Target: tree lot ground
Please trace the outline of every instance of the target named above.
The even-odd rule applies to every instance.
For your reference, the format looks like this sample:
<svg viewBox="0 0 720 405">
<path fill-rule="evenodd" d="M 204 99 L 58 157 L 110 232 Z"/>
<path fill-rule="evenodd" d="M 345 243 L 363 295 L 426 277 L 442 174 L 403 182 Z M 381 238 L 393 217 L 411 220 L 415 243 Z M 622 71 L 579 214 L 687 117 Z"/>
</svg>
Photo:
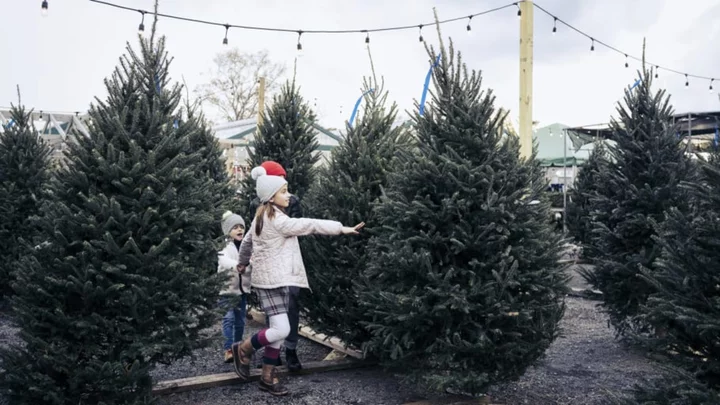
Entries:
<svg viewBox="0 0 720 405">
<path fill-rule="evenodd" d="M 621 395 L 646 378 L 654 378 L 660 375 L 660 364 L 614 339 L 612 330 L 608 327 L 607 318 L 595 305 L 599 302 L 568 296 L 566 313 L 562 323 L 563 335 L 553 343 L 542 360 L 535 366 L 530 368 L 519 380 L 496 386 L 489 393 L 493 404 L 523 405 L 528 404 L 600 404 L 608 392 Z M 256 383 L 252 383 L 183 393 L 160 397 L 158 405 L 289 404 L 297 405 L 356 404 L 400 404 L 429 399 L 438 399 L 443 397 L 423 392 L 422 388 L 405 385 L 400 379 L 377 368 L 369 368 L 289 377 L 285 381 L 292 394 L 283 398 L 276 398 L 258 390 Z M 197 351 L 195 360 L 185 359 L 167 367 L 159 367 L 152 373 L 156 381 L 232 371 L 232 365 L 220 363 L 220 340 L 213 347 Z M 322 360 L 331 350 L 301 338 L 299 349 L 302 361 Z M 17 330 L 10 322 L 6 307 L 0 314 L 0 346 L 17 341 Z M 571 287 L 586 288 L 581 277 L 573 277 Z M 250 323 L 246 333 L 256 329 L 258 325 Z M 0 397 L 0 405 L 6 402 Z"/>
</svg>

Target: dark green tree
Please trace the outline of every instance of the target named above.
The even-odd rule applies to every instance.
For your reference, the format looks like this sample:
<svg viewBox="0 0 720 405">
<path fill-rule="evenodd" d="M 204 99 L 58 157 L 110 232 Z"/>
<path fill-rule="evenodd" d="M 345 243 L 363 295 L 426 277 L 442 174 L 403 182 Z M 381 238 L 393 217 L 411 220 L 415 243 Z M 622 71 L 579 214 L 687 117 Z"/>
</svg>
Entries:
<svg viewBox="0 0 720 405">
<path fill-rule="evenodd" d="M 91 107 L 90 137 L 78 136 L 66 154 L 67 165 L 59 171 L 53 190 L 53 199 L 45 209 L 45 219 L 39 225 L 47 243 L 21 263 L 15 288 L 17 292 L 14 306 L 24 345 L 2 351 L 4 373 L 0 377 L 0 388 L 12 404 L 137 404 L 149 402 L 151 386 L 150 369 L 158 362 L 167 363 L 208 342 L 200 332 L 217 323 L 216 301 L 222 281 L 216 273 L 218 223 L 222 204 L 232 195 L 218 158 L 217 145 L 197 114 L 186 120 L 177 120 L 181 86 L 170 84 L 164 39 L 155 40 L 154 27 L 150 40 L 141 40 L 139 55 L 129 47 L 106 86 L 109 98 Z"/>
<path fill-rule="evenodd" d="M 617 107 L 618 118 L 611 121 L 613 146 L 608 146 L 609 160 L 607 167 L 596 178 L 597 189 L 590 203 L 590 215 L 594 220 L 592 235 L 588 244 L 593 252 L 591 260 L 595 267 L 582 273 L 593 287 L 603 292 L 603 304 L 617 333 L 624 333 L 628 328 L 638 331 L 648 330 L 649 326 L 637 322 L 639 311 L 653 289 L 649 283 L 639 276 L 641 267 L 650 268 L 661 251 L 654 237 L 657 233 L 654 221 L 661 223 L 667 210 L 674 207 L 685 213 L 689 205 L 688 192 L 679 186 L 680 182 L 692 179 L 695 171 L 691 159 L 686 155 L 685 146 L 675 132 L 672 123 L 673 110 L 664 91 L 652 92 L 652 73 L 644 67 L 640 75 L 640 83 L 634 88 L 625 90 L 624 103 Z"/>
<path fill-rule="evenodd" d="M 0 298 L 12 294 L 11 283 L 14 279 L 13 273 L 19 259 L 26 254 L 36 241 L 37 231 L 29 218 L 42 214 L 42 205 L 47 196 L 47 186 L 51 176 L 50 165 L 51 148 L 42 141 L 33 125 L 30 112 L 26 112 L 23 105 L 11 108 L 11 121 L 0 135 L 0 240 L 4 242 L 0 255 Z"/>
<path fill-rule="evenodd" d="M 634 386 L 630 396 L 621 397 L 615 394 L 610 394 L 606 402 L 615 405 L 715 405 L 720 403 L 720 392 L 695 379 L 693 375 L 679 370 L 674 369 L 667 371 L 665 376 L 654 380 L 641 383 Z"/>
<path fill-rule="evenodd" d="M 646 324 L 656 325 L 662 333 L 642 340 L 653 349 L 666 352 L 679 366 L 692 373 L 703 383 L 720 391 L 720 347 L 717 340 L 720 335 L 720 265 L 720 177 L 720 165 L 715 158 L 712 162 L 700 161 L 700 181 L 685 183 L 681 186 L 688 190 L 692 199 L 695 203 L 692 210 L 685 213 L 673 207 L 659 228 L 655 239 L 662 249 L 662 255 L 653 264 L 653 269 L 642 268 L 642 278 L 656 289 L 649 297 L 638 317 Z"/>
<path fill-rule="evenodd" d="M 309 217 L 335 219 L 343 223 L 357 223 L 365 221 L 368 225 L 358 237 L 345 239 L 316 236 L 306 238 L 301 241 L 310 284 L 315 292 L 302 302 L 307 311 L 306 317 L 316 329 L 332 336 L 338 336 L 346 342 L 360 347 L 370 336 L 359 324 L 365 317 L 359 303 L 359 295 L 355 288 L 355 284 L 367 265 L 366 249 L 368 240 L 381 229 L 381 224 L 375 220 L 373 205 L 379 198 L 386 183 L 392 160 L 398 150 L 407 146 L 410 140 L 406 125 L 395 125 L 397 110 L 395 103 L 386 108 L 387 94 L 380 84 L 366 80 L 362 90 L 365 94 L 363 112 L 353 127 L 348 125 L 343 142 L 332 151 L 330 161 L 320 169 L 316 182 L 305 197 Z"/>
<path fill-rule="evenodd" d="M 591 198 L 597 190 L 597 181 L 602 171 L 606 170 L 605 165 L 607 158 L 605 148 L 601 142 L 596 142 L 588 160 L 581 168 L 576 181 L 574 187 L 568 191 L 567 215 L 566 222 L 569 234 L 577 242 L 582 245 L 587 245 L 592 229 L 592 219 L 589 211 Z"/>
<path fill-rule="evenodd" d="M 288 82 L 283 86 L 278 94 L 274 96 L 272 104 L 265 113 L 259 130 L 252 143 L 252 148 L 248 148 L 248 162 L 251 167 L 256 167 L 266 160 L 276 161 L 286 169 L 290 192 L 301 199 L 314 181 L 316 170 L 314 166 L 319 161 L 317 131 L 313 126 L 316 118 L 314 113 L 301 95 L 299 89 L 294 80 Z M 247 220 L 256 214 L 248 212 L 251 200 L 256 197 L 255 181 L 248 175 L 242 182 L 240 188 L 240 212 Z"/>
<path fill-rule="evenodd" d="M 567 279 L 564 267 L 558 265 L 562 238 L 552 229 L 550 207 L 545 195 L 546 181 L 534 153 L 529 160 L 519 158 L 519 139 L 502 134 L 505 114 L 495 111 L 493 93 L 482 89 L 480 73 L 473 71 L 469 73 L 451 44 L 447 52 L 441 41 L 439 64 L 433 70 L 434 93 L 423 115 L 414 114 L 417 148 L 399 154 L 398 164 L 390 175 L 387 193 L 378 205 L 375 220 L 378 231 L 368 247 L 369 267 L 363 278 L 361 301 L 372 320 L 364 324 L 373 335 L 366 348 L 386 366 L 436 389 L 451 388 L 469 393 L 482 393 L 490 384 L 517 377 L 542 355 L 559 333 L 559 322 L 563 315 Z M 433 62 L 437 53 L 428 49 Z"/>
</svg>

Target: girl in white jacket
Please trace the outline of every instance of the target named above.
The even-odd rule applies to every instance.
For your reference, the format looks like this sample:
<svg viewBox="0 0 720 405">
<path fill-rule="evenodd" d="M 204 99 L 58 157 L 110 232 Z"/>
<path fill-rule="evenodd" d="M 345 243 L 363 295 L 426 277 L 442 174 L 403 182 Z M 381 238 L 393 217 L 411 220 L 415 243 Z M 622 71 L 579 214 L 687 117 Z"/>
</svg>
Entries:
<svg viewBox="0 0 720 405">
<path fill-rule="evenodd" d="M 344 227 L 341 223 L 334 221 L 304 218 L 289 218 L 283 210 L 289 205 L 291 195 L 288 191 L 287 182 L 283 177 L 267 175 L 263 167 L 255 167 L 250 174 L 256 181 L 256 191 L 261 204 L 240 249 L 239 261 L 241 266 L 248 264 L 252 255 L 252 284 L 259 298 L 265 314 L 269 318 L 270 326 L 242 342 L 233 344 L 232 350 L 236 372 L 241 379 L 245 380 L 249 377 L 251 357 L 256 350 L 264 347 L 262 376 L 259 383 L 261 389 L 275 395 L 285 395 L 289 392 L 277 379 L 275 367 L 282 343 L 291 330 L 287 314 L 289 298 L 288 286 L 309 288 L 297 236 L 313 234 L 338 235 L 343 234 L 357 234 L 365 223 L 361 223 L 353 227 Z"/>
<path fill-rule="evenodd" d="M 231 347 L 233 343 L 242 341 L 245 325 L 247 298 L 251 288 L 250 273 L 245 271 L 246 266 L 239 266 L 239 250 L 245 231 L 245 224 L 243 218 L 227 210 L 223 215 L 221 223 L 222 230 L 228 241 L 227 245 L 218 255 L 218 272 L 226 274 L 227 282 L 221 293 L 220 306 L 229 308 L 222 321 L 222 328 L 224 339 L 224 361 L 228 363 L 233 361 L 233 357 Z"/>
</svg>

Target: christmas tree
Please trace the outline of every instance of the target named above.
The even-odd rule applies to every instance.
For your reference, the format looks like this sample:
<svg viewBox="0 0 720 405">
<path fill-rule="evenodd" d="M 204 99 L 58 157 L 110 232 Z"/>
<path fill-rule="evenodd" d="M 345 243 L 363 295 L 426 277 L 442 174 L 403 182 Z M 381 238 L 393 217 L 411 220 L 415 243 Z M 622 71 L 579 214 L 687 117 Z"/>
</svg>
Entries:
<svg viewBox="0 0 720 405">
<path fill-rule="evenodd" d="M 675 134 L 672 124 L 672 109 L 665 91 L 651 92 L 652 74 L 643 67 L 638 86 L 625 90 L 624 105 L 619 105 L 617 110 L 619 117 L 611 121 L 613 145 L 607 148 L 612 158 L 607 164 L 607 170 L 602 170 L 596 178 L 597 189 L 589 207 L 594 223 L 589 245 L 593 252 L 591 260 L 595 267 L 582 273 L 592 285 L 603 293 L 603 304 L 617 333 L 624 333 L 630 328 L 638 332 L 646 330 L 648 326 L 637 322 L 637 315 L 653 289 L 650 284 L 639 276 L 641 267 L 651 268 L 660 251 L 654 238 L 657 234 L 653 221 L 662 222 L 667 210 L 674 207 L 685 213 L 688 206 L 688 195 L 684 188 L 679 187 L 680 182 L 691 179 L 694 172 L 691 160 L 686 155 L 682 140 Z"/>
<path fill-rule="evenodd" d="M 657 241 L 662 249 L 662 256 L 655 261 L 652 269 L 642 269 L 642 278 L 655 287 L 655 292 L 651 294 L 639 317 L 646 324 L 656 325 L 663 333 L 644 341 L 654 349 L 665 351 L 681 366 L 714 389 L 720 389 L 720 348 L 717 341 L 720 331 L 720 276 L 718 272 L 720 265 L 720 251 L 718 247 L 720 235 L 720 164 L 715 160 L 711 162 L 700 161 L 701 181 L 684 184 L 680 187 L 688 189 L 695 203 L 693 209 L 686 213 L 672 208 L 658 231 Z"/>
<path fill-rule="evenodd" d="M 272 104 L 265 113 L 259 130 L 252 143 L 252 149 L 248 147 L 248 164 L 252 167 L 256 167 L 266 160 L 271 160 L 280 164 L 286 171 L 290 192 L 301 199 L 314 181 L 315 171 L 314 165 L 319 161 L 317 134 L 314 125 L 316 117 L 301 95 L 294 81 L 285 84 L 274 98 Z M 256 196 L 255 189 L 255 181 L 248 175 L 242 182 L 239 206 L 243 209 L 241 213 L 246 219 L 254 216 L 254 212 L 249 212 L 250 202 Z"/>
<path fill-rule="evenodd" d="M 11 108 L 11 121 L 0 134 L 0 238 L 3 242 L 3 248 L 0 254 L 0 298 L 12 294 L 11 284 L 16 263 L 36 242 L 37 231 L 30 220 L 33 216 L 42 215 L 42 205 L 46 197 L 46 188 L 51 175 L 50 168 L 50 160 L 51 148 L 40 139 L 31 119 L 31 112 L 26 112 L 21 104 Z"/>
<path fill-rule="evenodd" d="M 569 200 L 567 206 L 567 217 L 566 222 L 569 234 L 580 244 L 585 245 L 588 243 L 592 227 L 592 219 L 589 212 L 590 204 L 590 200 L 596 191 L 598 183 L 597 182 L 601 172 L 605 170 L 605 162 L 607 159 L 605 148 L 601 142 L 596 142 L 592 152 L 586 164 L 582 166 L 574 186 L 568 193 Z"/>
<path fill-rule="evenodd" d="M 369 266 L 362 280 L 361 302 L 372 320 L 364 324 L 373 336 L 366 348 L 386 366 L 436 389 L 454 389 L 469 393 L 482 393 L 490 384 L 517 377 L 542 355 L 559 333 L 558 324 L 563 315 L 567 276 L 564 268 L 558 265 L 561 249 L 560 236 L 552 230 L 550 204 L 545 198 L 546 181 L 535 155 L 526 160 L 519 157 L 519 139 L 502 134 L 505 114 L 495 111 L 493 93 L 482 89 L 480 73 L 468 71 L 451 43 L 447 52 L 441 41 L 439 61 L 432 74 L 435 90 L 423 116 L 416 112 L 414 119 L 417 142 L 416 149 L 402 154 L 389 177 L 387 192 L 376 209 L 375 223 L 380 228 L 368 247 Z M 433 62 L 438 57 L 433 49 L 428 49 Z"/>
<path fill-rule="evenodd" d="M 217 243 L 221 203 L 233 195 L 223 175 L 216 142 L 209 140 L 207 129 L 196 117 L 182 122 L 177 117 L 181 86 L 170 84 L 168 73 L 169 59 L 164 50 L 164 40 L 154 41 L 154 31 L 149 40 L 141 40 L 141 55 L 129 47 L 111 78 L 106 80 L 108 98 L 91 107 L 90 137 L 78 136 L 66 154 L 67 166 L 61 169 L 53 186 L 53 198 L 40 225 L 47 244 L 21 263 L 15 288 L 17 292 L 14 306 L 24 345 L 2 351 L 4 373 L 0 379 L 0 387 L 12 404 L 137 404 L 149 402 L 151 383 L 149 371 L 158 362 L 167 363 L 208 342 L 200 332 L 217 323 L 216 301 L 222 281 L 216 273 Z"/>
<path fill-rule="evenodd" d="M 609 394 L 606 403 L 616 405 L 678 405 L 682 404 L 695 405 L 716 405 L 720 403 L 720 392 L 695 379 L 693 375 L 676 369 L 666 370 L 666 375 L 661 378 L 635 385 L 630 396 L 621 397 L 615 394 Z"/>
<path fill-rule="evenodd" d="M 367 80 L 362 91 L 365 95 L 363 113 L 353 126 L 348 124 L 343 142 L 332 151 L 330 161 L 320 169 L 317 181 L 307 194 L 305 201 L 310 217 L 321 218 L 333 218 L 343 223 L 359 223 L 364 221 L 370 224 L 359 237 L 343 239 L 314 236 L 302 240 L 304 259 L 310 283 L 315 293 L 302 301 L 307 311 L 306 316 L 316 330 L 341 338 L 346 342 L 359 346 L 368 339 L 367 332 L 359 325 L 365 314 L 359 305 L 358 294 L 354 286 L 367 264 L 366 246 L 368 241 L 382 226 L 374 219 L 373 206 L 382 193 L 382 189 L 386 184 L 391 162 L 397 151 L 409 142 L 408 133 L 405 126 L 396 126 L 397 106 L 386 107 L 387 93 L 383 91 L 382 86 Z"/>
</svg>

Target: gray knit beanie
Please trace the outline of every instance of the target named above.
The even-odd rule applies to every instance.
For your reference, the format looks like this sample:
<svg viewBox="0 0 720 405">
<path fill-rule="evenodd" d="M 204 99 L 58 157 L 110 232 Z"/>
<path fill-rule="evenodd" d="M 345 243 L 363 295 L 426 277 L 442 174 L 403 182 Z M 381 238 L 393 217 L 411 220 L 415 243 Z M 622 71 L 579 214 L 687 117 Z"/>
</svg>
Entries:
<svg viewBox="0 0 720 405">
<path fill-rule="evenodd" d="M 268 202 L 287 182 L 284 177 L 279 176 L 267 175 L 266 169 L 260 166 L 252 169 L 251 176 L 256 182 L 256 193 L 262 204 Z"/>
<path fill-rule="evenodd" d="M 245 223 L 242 217 L 227 210 L 222 217 L 221 226 L 223 233 L 226 237 L 230 232 L 237 224 L 242 225 L 245 229 Z"/>
</svg>

